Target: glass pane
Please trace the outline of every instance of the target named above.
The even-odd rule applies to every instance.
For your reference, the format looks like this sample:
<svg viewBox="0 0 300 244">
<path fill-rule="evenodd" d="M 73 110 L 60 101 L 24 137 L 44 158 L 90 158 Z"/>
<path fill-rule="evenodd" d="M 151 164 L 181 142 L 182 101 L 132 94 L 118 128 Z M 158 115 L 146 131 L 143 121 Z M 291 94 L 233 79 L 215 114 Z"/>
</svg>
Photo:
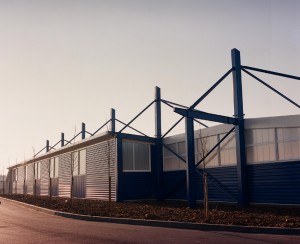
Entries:
<svg viewBox="0 0 300 244">
<path fill-rule="evenodd" d="M 54 177 L 57 178 L 58 176 L 58 174 L 59 170 L 58 172 L 59 168 L 59 157 L 55 157 L 54 162 L 55 162 L 54 173 Z"/>
<path fill-rule="evenodd" d="M 25 166 L 25 180 L 29 179 L 28 178 L 28 166 Z"/>
<path fill-rule="evenodd" d="M 76 151 L 72 153 L 71 156 L 71 168 L 73 169 L 71 169 L 73 173 L 74 176 L 78 175 L 78 151 Z"/>
<path fill-rule="evenodd" d="M 122 147 L 123 155 L 123 170 L 132 170 L 134 169 L 133 164 L 133 142 L 125 141 L 124 140 L 122 144 L 123 148 Z"/>
<path fill-rule="evenodd" d="M 178 145 L 178 154 L 182 156 L 182 155 L 186 155 L 186 146 L 185 142 L 179 142 Z"/>
<path fill-rule="evenodd" d="M 179 161 L 177 157 L 167 157 L 169 158 L 164 158 L 164 170 L 178 170 L 179 168 Z"/>
<path fill-rule="evenodd" d="M 245 130 L 245 141 L 246 145 L 250 145 L 254 144 L 254 137 L 253 130 L 247 129 L 249 130 Z"/>
<path fill-rule="evenodd" d="M 179 169 L 185 170 L 187 168 L 187 164 L 183 161 L 181 160 L 177 161 L 179 162 Z M 183 157 L 186 161 L 186 156 L 184 156 Z"/>
<path fill-rule="evenodd" d="M 175 152 L 178 153 L 177 146 L 177 145 L 178 144 L 175 143 L 167 145 L 168 147 L 169 148 Z M 164 147 L 164 156 L 166 157 L 170 156 L 174 156 L 174 155 L 171 151 Z"/>
<path fill-rule="evenodd" d="M 285 158 L 284 148 L 284 144 L 285 143 L 281 142 L 279 143 L 278 144 L 278 148 L 279 160 L 284 160 Z"/>
<path fill-rule="evenodd" d="M 56 177 L 54 175 L 54 158 L 51 158 L 50 161 L 50 177 L 52 178 Z"/>
<path fill-rule="evenodd" d="M 134 158 L 135 170 L 150 170 L 150 157 L 149 148 L 149 144 L 141 143 L 134 143 Z"/>
<path fill-rule="evenodd" d="M 86 150 L 84 149 L 85 150 L 81 150 L 79 153 L 80 157 L 79 155 L 80 159 L 79 157 L 80 167 L 79 166 L 80 173 L 79 171 L 80 175 L 82 175 L 86 174 Z"/>
<path fill-rule="evenodd" d="M 255 151 L 253 146 L 247 146 L 246 149 L 247 162 L 255 162 Z"/>
<path fill-rule="evenodd" d="M 218 163 L 218 157 L 217 150 L 214 150 L 205 160 L 205 167 L 215 167 L 219 166 Z"/>
</svg>

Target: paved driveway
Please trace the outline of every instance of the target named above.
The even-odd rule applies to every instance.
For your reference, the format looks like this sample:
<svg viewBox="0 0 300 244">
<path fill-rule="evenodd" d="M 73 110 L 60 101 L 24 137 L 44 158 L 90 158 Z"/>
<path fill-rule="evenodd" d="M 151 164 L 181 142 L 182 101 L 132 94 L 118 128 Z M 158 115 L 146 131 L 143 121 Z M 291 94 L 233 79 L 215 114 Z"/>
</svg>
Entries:
<svg viewBox="0 0 300 244">
<path fill-rule="evenodd" d="M 44 213 L 1 199 L 2 203 L 0 206 L 0 243 L 81 243 L 240 243 L 244 244 L 251 243 L 300 243 L 300 236 L 266 235 L 223 232 L 215 232 L 175 229 L 118 224 L 93 222 L 69 219 Z"/>
</svg>

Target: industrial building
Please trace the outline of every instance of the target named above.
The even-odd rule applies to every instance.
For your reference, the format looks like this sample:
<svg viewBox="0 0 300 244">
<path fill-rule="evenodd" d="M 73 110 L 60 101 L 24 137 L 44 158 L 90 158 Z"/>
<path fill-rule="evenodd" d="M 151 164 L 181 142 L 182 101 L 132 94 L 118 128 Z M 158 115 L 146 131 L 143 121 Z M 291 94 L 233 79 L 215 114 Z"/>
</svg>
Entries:
<svg viewBox="0 0 300 244">
<path fill-rule="evenodd" d="M 155 99 L 149 105 L 120 130 L 116 131 L 115 123 L 120 121 L 116 117 L 115 110 L 111 109 L 111 119 L 93 133 L 87 132 L 83 122 L 81 131 L 71 140 L 66 141 L 62 132 L 60 141 L 51 147 L 47 140 L 46 147 L 29 160 L 10 167 L 6 180 L 6 192 L 12 194 L 25 194 L 67 197 L 73 196 L 79 198 L 97 199 L 118 201 L 142 199 L 155 199 L 159 200 L 170 199 L 187 200 L 189 207 L 195 207 L 196 201 L 203 201 L 203 173 L 207 174 L 209 201 L 237 203 L 242 206 L 252 203 L 300 205 L 300 115 L 281 116 L 262 118 L 244 119 L 242 92 L 242 71 L 251 76 L 299 108 L 299 105 L 251 73 L 252 70 L 299 80 L 299 77 L 279 73 L 241 65 L 239 50 L 232 49 L 232 68 L 190 107 L 184 106 L 161 98 L 160 89 L 156 86 Z M 231 117 L 207 113 L 197 110 L 196 106 L 232 72 L 233 78 L 233 91 L 235 116 Z M 167 136 L 177 123 L 163 135 L 161 129 L 161 103 L 170 107 L 184 119 L 186 130 L 184 134 Z M 151 106 L 155 106 L 155 117 L 156 137 L 150 137 L 130 126 L 132 122 Z M 203 120 L 218 122 L 216 126 L 195 130 L 194 123 L 203 124 Z M 133 129 L 139 134 L 129 134 L 122 132 L 127 128 Z M 110 123 L 109 129 L 102 133 L 96 133 Z M 80 136 L 82 140 L 72 143 L 74 139 Z"/>
</svg>

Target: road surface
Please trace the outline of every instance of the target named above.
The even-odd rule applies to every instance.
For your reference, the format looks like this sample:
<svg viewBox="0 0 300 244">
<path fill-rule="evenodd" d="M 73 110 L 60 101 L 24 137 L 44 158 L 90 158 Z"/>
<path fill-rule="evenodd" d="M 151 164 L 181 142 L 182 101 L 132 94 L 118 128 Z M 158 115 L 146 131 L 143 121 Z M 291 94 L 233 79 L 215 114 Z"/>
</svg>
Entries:
<svg viewBox="0 0 300 244">
<path fill-rule="evenodd" d="M 0 243 L 63 243 L 173 243 L 240 243 L 244 244 L 251 243 L 300 243 L 300 236 L 269 235 L 236 233 L 226 232 L 214 232 L 154 227 L 94 222 L 70 219 L 43 213 L 6 200 L 1 199 L 0 212 Z"/>
</svg>

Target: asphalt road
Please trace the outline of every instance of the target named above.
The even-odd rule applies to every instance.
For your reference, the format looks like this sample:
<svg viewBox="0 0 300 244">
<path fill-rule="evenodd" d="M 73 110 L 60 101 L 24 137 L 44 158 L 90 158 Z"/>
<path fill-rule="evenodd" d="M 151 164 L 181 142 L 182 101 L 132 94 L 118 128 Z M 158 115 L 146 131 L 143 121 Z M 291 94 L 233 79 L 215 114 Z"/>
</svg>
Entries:
<svg viewBox="0 0 300 244">
<path fill-rule="evenodd" d="M 1 199 L 2 203 L 0 206 L 0 243 L 99 243 L 241 243 L 245 244 L 250 243 L 300 243 L 300 236 L 270 235 L 251 234 L 224 232 L 201 231 L 141 226 L 118 224 L 93 222 L 69 219 L 44 213 Z"/>
</svg>

